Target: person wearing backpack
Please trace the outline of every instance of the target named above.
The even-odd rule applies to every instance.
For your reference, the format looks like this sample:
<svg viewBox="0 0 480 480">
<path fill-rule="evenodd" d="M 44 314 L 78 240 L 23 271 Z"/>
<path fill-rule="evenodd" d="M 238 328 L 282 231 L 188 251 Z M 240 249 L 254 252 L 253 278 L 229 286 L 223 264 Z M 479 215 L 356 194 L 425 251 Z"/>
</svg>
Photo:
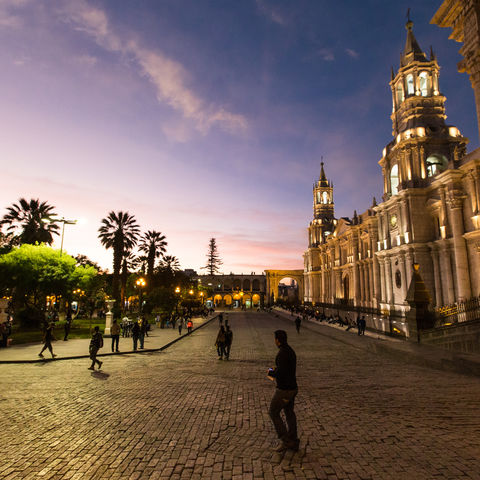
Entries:
<svg viewBox="0 0 480 480">
<path fill-rule="evenodd" d="M 99 364 L 97 365 L 99 370 L 104 363 L 96 359 L 97 354 L 99 349 L 103 347 L 103 336 L 99 331 L 99 327 L 95 325 L 89 348 L 90 358 L 92 361 L 92 363 L 88 370 L 95 370 L 95 363 Z"/>
</svg>

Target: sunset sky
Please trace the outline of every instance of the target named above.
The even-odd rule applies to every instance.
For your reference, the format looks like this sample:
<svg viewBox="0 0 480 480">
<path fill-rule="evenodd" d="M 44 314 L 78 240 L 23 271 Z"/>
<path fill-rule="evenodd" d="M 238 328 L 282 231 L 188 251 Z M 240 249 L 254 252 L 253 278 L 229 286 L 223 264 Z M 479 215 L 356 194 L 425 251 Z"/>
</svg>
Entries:
<svg viewBox="0 0 480 480">
<path fill-rule="evenodd" d="M 144 230 L 158 230 L 167 236 L 168 254 L 178 256 L 182 267 L 198 269 L 204 264 L 209 238 L 216 237 L 225 272 L 248 273 L 269 268 L 303 268 L 302 254 L 307 246 L 307 226 L 312 217 L 312 184 L 318 177 L 322 155 L 327 176 L 334 182 L 335 215 L 351 217 L 355 208 L 360 214 L 383 195 L 379 161 L 383 147 L 391 140 L 390 66 L 396 70 L 406 37 L 406 10 L 413 5 L 414 34 L 425 52 L 432 44 L 441 67 L 440 90 L 447 98 L 448 122 L 470 138 L 469 151 L 479 147 L 474 99 L 468 76 L 457 72 L 460 44 L 447 39 L 451 31 L 428 24 L 441 1 L 271 0 L 0 0 L 0 152 L 1 164 L 0 215 L 21 197 L 38 198 L 55 206 L 58 214 L 81 222 L 65 229 L 64 248 L 71 254 L 81 253 L 110 268 L 112 254 L 101 246 L 97 236 L 100 220 L 112 210 L 133 213 Z"/>
</svg>

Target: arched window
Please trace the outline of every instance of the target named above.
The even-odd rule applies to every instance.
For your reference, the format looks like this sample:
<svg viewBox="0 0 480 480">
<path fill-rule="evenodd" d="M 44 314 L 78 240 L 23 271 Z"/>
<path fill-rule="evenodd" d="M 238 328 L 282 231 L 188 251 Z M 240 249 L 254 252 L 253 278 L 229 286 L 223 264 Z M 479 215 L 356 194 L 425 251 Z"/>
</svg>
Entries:
<svg viewBox="0 0 480 480">
<path fill-rule="evenodd" d="M 412 73 L 406 76 L 407 90 L 407 94 L 409 95 L 413 95 L 415 92 L 414 85 L 414 81 Z"/>
<path fill-rule="evenodd" d="M 321 196 L 321 192 L 319 191 L 317 191 L 317 204 L 318 204 L 322 203 Z"/>
<path fill-rule="evenodd" d="M 398 166 L 397 164 L 392 167 L 392 168 L 390 172 L 390 180 L 391 194 L 394 195 L 398 194 L 399 178 Z"/>
<path fill-rule="evenodd" d="M 419 88 L 422 96 L 424 96 L 424 97 L 428 95 L 429 87 L 429 80 L 428 73 L 424 71 L 422 71 L 419 76 Z"/>
<path fill-rule="evenodd" d="M 447 168 L 448 162 L 445 156 L 438 154 L 432 154 L 427 158 L 426 163 L 427 173 L 427 177 L 431 177 L 443 171 Z"/>
<path fill-rule="evenodd" d="M 323 192 L 323 202 L 324 204 L 328 204 L 329 202 L 328 194 L 327 192 Z"/>
<path fill-rule="evenodd" d="M 403 89 L 401 83 L 398 83 L 396 87 L 396 100 L 397 104 L 400 104 L 404 99 Z"/>
</svg>

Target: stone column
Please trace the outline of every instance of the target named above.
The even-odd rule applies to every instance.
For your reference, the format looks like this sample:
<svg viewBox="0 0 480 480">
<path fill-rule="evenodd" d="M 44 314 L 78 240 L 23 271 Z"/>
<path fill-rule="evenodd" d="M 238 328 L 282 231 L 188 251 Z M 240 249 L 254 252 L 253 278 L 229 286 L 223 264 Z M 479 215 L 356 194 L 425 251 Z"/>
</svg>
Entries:
<svg viewBox="0 0 480 480">
<path fill-rule="evenodd" d="M 443 267 L 442 269 L 443 271 L 442 279 L 445 281 L 444 286 L 444 300 L 446 304 L 453 304 L 455 301 L 455 293 L 453 277 L 451 263 L 451 258 L 450 247 L 444 243 L 441 248 L 442 256 L 441 254 L 441 259 Z"/>
<path fill-rule="evenodd" d="M 408 283 L 406 268 L 406 261 L 405 254 L 402 252 L 399 258 L 400 268 L 401 273 L 402 277 L 402 292 L 405 292 L 405 297 L 408 289 Z"/>
<path fill-rule="evenodd" d="M 385 259 L 383 258 L 379 258 L 378 260 L 379 266 L 379 270 L 380 274 L 379 279 L 380 287 L 378 291 L 379 291 L 380 296 L 379 298 L 381 303 L 387 303 L 386 289 L 385 270 Z"/>
<path fill-rule="evenodd" d="M 434 271 L 435 296 L 435 305 L 437 308 L 443 305 L 442 296 L 442 285 L 441 278 L 439 261 L 438 254 L 438 247 L 434 245 L 431 248 L 431 255 L 433 263 Z"/>
<path fill-rule="evenodd" d="M 393 283 L 392 274 L 391 261 L 390 257 L 385 257 L 385 278 L 386 284 L 387 302 L 393 305 L 394 301 Z"/>
<path fill-rule="evenodd" d="M 111 327 L 113 323 L 113 319 L 114 315 L 112 311 L 113 306 L 115 302 L 115 300 L 107 300 L 106 302 L 108 310 L 106 314 L 106 321 L 104 333 L 105 336 L 110 336 L 111 334 Z"/>
<path fill-rule="evenodd" d="M 468 300 L 471 296 L 471 291 L 470 276 L 467 251 L 465 239 L 463 237 L 464 232 L 463 215 L 463 199 L 460 195 L 450 192 L 448 200 L 450 205 L 450 213 L 454 245 L 455 262 L 458 293 L 458 300 Z"/>
</svg>

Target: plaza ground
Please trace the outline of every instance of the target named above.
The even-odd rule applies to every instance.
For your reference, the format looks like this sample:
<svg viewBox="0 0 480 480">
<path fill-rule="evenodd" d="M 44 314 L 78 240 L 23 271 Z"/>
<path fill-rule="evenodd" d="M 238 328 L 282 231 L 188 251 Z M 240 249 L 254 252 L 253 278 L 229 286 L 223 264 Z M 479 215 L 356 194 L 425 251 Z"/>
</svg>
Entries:
<svg viewBox="0 0 480 480">
<path fill-rule="evenodd" d="M 480 464 L 478 399 L 480 395 L 480 378 L 418 366 L 395 356 L 371 352 L 364 343 L 381 341 L 348 334 L 326 326 L 307 323 L 297 336 L 291 319 L 273 314 L 242 312 L 229 314 L 234 340 L 230 362 L 217 360 L 214 344 L 218 326 L 215 320 L 161 352 L 104 357 L 102 372 L 90 372 L 88 358 L 28 364 L 1 364 L 0 478 L 5 479 L 236 479 L 433 479 L 479 479 Z M 273 331 L 279 328 L 287 330 L 291 344 L 297 352 L 299 392 L 296 407 L 301 443 L 300 452 L 275 453 L 276 438 L 267 412 L 274 386 L 266 377 L 266 369 L 273 364 L 277 349 L 273 342 Z"/>
</svg>

